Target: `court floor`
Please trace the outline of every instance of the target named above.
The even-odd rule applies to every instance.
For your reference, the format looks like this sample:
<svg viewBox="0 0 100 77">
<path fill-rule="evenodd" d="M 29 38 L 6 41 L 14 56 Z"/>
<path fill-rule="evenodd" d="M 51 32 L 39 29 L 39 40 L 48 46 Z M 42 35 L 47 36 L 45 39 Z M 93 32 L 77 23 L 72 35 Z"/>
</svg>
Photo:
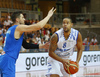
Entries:
<svg viewBox="0 0 100 77">
<path fill-rule="evenodd" d="M 91 67 L 80 67 L 79 71 L 78 72 L 77 74 L 76 72 L 76 77 L 100 77 L 100 66 L 93 66 Z M 45 77 L 46 71 L 47 70 L 42 70 L 40 71 L 32 71 L 22 72 L 18 72 L 16 73 L 16 77 Z"/>
</svg>

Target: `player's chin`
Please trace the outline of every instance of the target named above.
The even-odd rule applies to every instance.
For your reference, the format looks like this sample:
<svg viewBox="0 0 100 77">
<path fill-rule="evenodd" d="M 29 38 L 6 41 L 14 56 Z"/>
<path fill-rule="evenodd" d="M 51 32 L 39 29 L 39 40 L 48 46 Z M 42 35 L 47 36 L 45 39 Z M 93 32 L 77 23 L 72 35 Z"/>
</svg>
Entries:
<svg viewBox="0 0 100 77">
<path fill-rule="evenodd" d="M 63 30 L 66 32 L 68 32 L 68 29 Z"/>
</svg>

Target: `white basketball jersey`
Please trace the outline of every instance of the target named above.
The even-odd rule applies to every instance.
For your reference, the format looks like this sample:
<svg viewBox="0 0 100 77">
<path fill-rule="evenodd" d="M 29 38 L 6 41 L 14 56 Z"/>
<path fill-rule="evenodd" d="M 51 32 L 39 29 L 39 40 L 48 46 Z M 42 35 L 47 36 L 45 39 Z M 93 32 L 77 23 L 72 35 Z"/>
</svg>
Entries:
<svg viewBox="0 0 100 77">
<path fill-rule="evenodd" d="M 78 35 L 79 31 L 72 28 L 71 29 L 70 35 L 69 36 L 67 40 L 65 39 L 64 34 L 63 28 L 61 28 L 61 29 L 56 32 L 55 32 L 58 36 L 57 50 L 56 48 L 55 53 L 56 54 L 60 57 L 65 58 L 67 58 L 73 54 L 74 48 L 77 42 Z"/>
</svg>

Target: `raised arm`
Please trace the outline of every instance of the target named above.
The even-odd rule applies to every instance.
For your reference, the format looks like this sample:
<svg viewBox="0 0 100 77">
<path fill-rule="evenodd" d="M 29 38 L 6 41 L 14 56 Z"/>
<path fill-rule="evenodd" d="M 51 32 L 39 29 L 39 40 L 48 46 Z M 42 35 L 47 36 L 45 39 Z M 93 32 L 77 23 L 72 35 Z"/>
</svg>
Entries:
<svg viewBox="0 0 100 77">
<path fill-rule="evenodd" d="M 21 32 L 28 32 L 35 31 L 39 30 L 45 26 L 45 25 L 53 14 L 56 9 L 52 8 L 48 13 L 48 14 L 44 19 L 37 23 L 32 25 L 27 25 L 29 26 L 25 25 L 19 25 L 17 26 L 17 30 Z"/>
<path fill-rule="evenodd" d="M 77 43 L 76 47 L 77 45 L 77 51 L 78 49 L 77 54 L 77 58 L 76 62 L 80 63 L 78 62 L 80 61 L 82 54 L 82 37 L 80 33 L 78 35 Z"/>
</svg>

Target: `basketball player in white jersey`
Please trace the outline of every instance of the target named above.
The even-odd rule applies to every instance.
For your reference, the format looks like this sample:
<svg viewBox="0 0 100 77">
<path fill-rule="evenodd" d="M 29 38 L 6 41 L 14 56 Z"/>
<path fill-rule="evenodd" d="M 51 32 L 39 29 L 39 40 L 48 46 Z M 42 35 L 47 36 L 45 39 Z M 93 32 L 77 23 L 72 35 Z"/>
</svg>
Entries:
<svg viewBox="0 0 100 77">
<path fill-rule="evenodd" d="M 69 59 L 70 61 L 70 56 L 73 55 L 74 48 L 76 45 L 77 49 L 77 56 L 76 54 L 77 58 L 76 61 L 78 64 L 81 58 L 82 52 L 82 37 L 79 31 L 72 28 L 71 28 L 73 24 L 72 23 L 71 19 L 67 18 L 64 18 L 63 21 L 63 28 L 62 28 L 53 34 L 50 41 L 49 53 L 48 64 L 48 70 L 46 76 L 49 77 L 77 77 L 74 75 L 72 76 L 71 74 L 71 76 L 65 72 L 64 68 L 63 67 L 63 66 L 67 66 Z"/>
</svg>

